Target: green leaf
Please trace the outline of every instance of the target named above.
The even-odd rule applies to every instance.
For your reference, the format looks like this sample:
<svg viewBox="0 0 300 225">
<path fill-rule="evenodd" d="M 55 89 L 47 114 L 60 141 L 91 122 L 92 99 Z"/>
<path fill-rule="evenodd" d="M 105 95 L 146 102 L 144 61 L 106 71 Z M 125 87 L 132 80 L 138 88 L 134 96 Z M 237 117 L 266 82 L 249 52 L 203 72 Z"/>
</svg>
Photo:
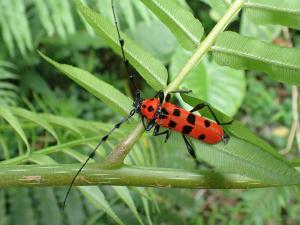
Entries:
<svg viewBox="0 0 300 225">
<path fill-rule="evenodd" d="M 0 88 L 0 97 L 2 98 L 6 98 L 4 97 L 8 98 L 12 98 L 10 99 L 14 100 L 18 99 L 18 96 L 16 92 L 8 90 L 1 90 Z"/>
<path fill-rule="evenodd" d="M 4 13 L 7 13 L 7 11 L 3 5 L 1 5 L 1 3 L 3 4 L 5 2 L 1 1 L 0 3 L 0 14 L 2 15 L 0 18 L 1 31 L 3 40 L 8 49 L 9 55 L 11 56 L 15 56 L 15 47 L 12 33 L 11 33 L 8 21 L 8 17 L 7 19 L 5 15 L 4 17 Z"/>
<path fill-rule="evenodd" d="M 40 154 L 31 154 L 28 160 L 29 161 L 37 164 L 44 165 L 42 164 L 46 165 L 45 164 L 49 165 L 53 165 L 57 164 L 57 162 L 49 156 L 48 155 Z"/>
<path fill-rule="evenodd" d="M 3 67 L 9 69 L 17 69 L 17 68 L 13 63 L 6 61 L 4 61 L 0 60 L 0 67 Z"/>
<path fill-rule="evenodd" d="M 14 74 L 8 71 L 3 69 L 3 68 L 0 67 L 0 80 L 5 79 L 9 79 L 18 80 L 19 78 L 20 77 L 16 74 Z"/>
<path fill-rule="evenodd" d="M 5 82 L 1 82 L 0 85 L 0 89 L 6 89 L 16 91 L 18 91 L 18 87 L 16 85 Z"/>
<path fill-rule="evenodd" d="M 272 43 L 273 40 L 280 34 L 281 30 L 281 26 L 275 25 L 259 25 L 254 23 L 247 17 L 245 12 L 243 12 L 242 15 L 241 19 L 240 32 L 241 35 L 258 39 L 258 40 L 263 41 L 268 43 Z"/>
<path fill-rule="evenodd" d="M 125 43 L 124 48 L 125 54 L 129 61 L 153 89 L 158 90 L 163 89 L 166 85 L 168 74 L 166 69 L 163 64 L 154 58 L 149 54 L 139 47 L 130 39 L 123 33 L 121 31 L 121 36 Z M 82 4 L 79 0 L 75 0 L 76 5 L 78 9 L 82 15 L 96 32 L 99 36 L 103 38 L 108 44 L 111 47 L 121 56 L 121 50 L 118 39 L 116 27 L 105 19 L 104 17 L 87 7 Z"/>
<path fill-rule="evenodd" d="M 224 0 L 200 0 L 202 1 L 209 5 L 210 5 L 211 8 L 216 11 L 219 15 L 223 15 L 226 11 L 230 3 L 228 2 L 230 1 Z"/>
<path fill-rule="evenodd" d="M 77 127 L 85 130 L 94 132 L 95 133 L 104 132 L 108 132 L 113 128 L 114 124 L 112 123 L 105 123 L 90 121 L 80 119 L 70 118 L 66 118 L 64 119 L 68 119 L 71 123 L 76 124 Z M 119 129 L 114 132 L 119 133 L 117 132 L 121 130 Z M 124 126 L 121 127 L 124 128 Z"/>
<path fill-rule="evenodd" d="M 57 1 L 59 2 L 51 1 L 47 1 L 44 3 L 48 4 L 46 6 L 49 10 L 52 15 L 51 19 L 52 17 L 53 24 L 58 34 L 62 39 L 66 39 L 68 33 L 70 34 L 74 33 L 75 29 L 74 23 L 71 12 L 69 2 L 67 1 Z"/>
<path fill-rule="evenodd" d="M 6 225 L 10 224 L 8 222 L 8 216 L 6 204 L 5 197 L 5 193 L 4 189 L 1 189 L 0 192 L 0 224 L 2 225 Z"/>
<path fill-rule="evenodd" d="M 39 211 L 39 216 L 40 224 L 47 225 L 62 225 L 64 224 L 63 215 L 60 208 L 57 199 L 56 201 L 56 196 L 53 188 L 47 187 L 43 187 L 45 188 L 34 188 L 34 194 L 36 198 L 34 198 L 38 201 L 37 204 L 38 207 L 34 207 Z"/>
<path fill-rule="evenodd" d="M 185 48 L 189 50 L 193 50 L 199 45 L 201 38 L 203 34 L 203 29 L 202 25 L 199 20 L 196 19 L 191 12 L 177 5 L 174 1 L 156 0 L 142 0 L 142 1 L 172 32 L 176 37 L 179 43 Z"/>
<path fill-rule="evenodd" d="M 61 6 L 60 10 L 63 11 L 60 13 L 62 21 L 66 30 L 69 34 L 73 34 L 75 31 L 75 26 L 74 21 L 72 15 L 71 6 L 71 2 L 67 1 L 60 1 Z"/>
<path fill-rule="evenodd" d="M 139 22 L 136 27 L 133 34 L 136 42 L 144 49 L 146 50 L 159 60 L 164 63 L 168 63 L 174 51 L 178 45 L 176 40 L 173 34 L 159 21 L 155 20 L 150 22 Z"/>
<path fill-rule="evenodd" d="M 68 198 L 68 202 L 66 207 L 64 210 L 64 214 L 65 214 L 63 222 L 65 223 L 63 224 L 78 225 L 84 224 L 85 219 L 85 215 L 86 215 L 84 206 L 82 201 L 82 197 L 80 193 L 77 191 L 72 191 L 69 196 Z M 56 193 L 59 197 L 59 199 L 63 199 L 64 198 L 66 193 L 66 189 L 64 190 L 58 189 L 56 192 Z"/>
<path fill-rule="evenodd" d="M 180 87 L 180 89 L 185 89 L 192 90 L 195 95 L 207 100 L 208 96 L 209 84 L 209 77 L 206 70 L 205 64 L 202 59 L 189 73 L 189 74 L 183 82 Z M 170 75 L 173 81 L 178 74 L 182 68 L 187 62 L 190 58 L 192 54 L 192 52 L 187 51 L 182 48 L 178 47 L 172 57 L 170 65 Z"/>
<path fill-rule="evenodd" d="M 152 221 L 151 216 L 149 205 L 149 200 L 143 196 L 141 196 L 142 201 L 146 214 L 147 220 L 149 225 L 153 225 Z"/>
<path fill-rule="evenodd" d="M 12 113 L 19 117 L 22 117 L 37 124 L 38 124 L 46 130 L 57 140 L 59 140 L 57 135 L 55 131 L 51 125 L 46 121 L 40 115 L 27 110 L 20 108 L 12 107 L 8 108 L 10 109 Z"/>
<path fill-rule="evenodd" d="M 63 64 L 58 63 L 46 56 L 42 53 L 39 53 L 43 58 L 62 72 L 77 83 L 88 91 L 95 96 L 122 115 L 127 115 L 132 108 L 132 101 L 126 96 L 110 85 L 98 79 L 94 76 L 88 72 L 78 68 L 69 65 Z"/>
<path fill-rule="evenodd" d="M 9 193 L 10 217 L 11 219 L 10 224 L 34 225 L 38 225 L 34 212 L 34 208 L 35 208 L 32 204 L 32 200 L 30 197 L 29 189 L 27 188 L 11 188 L 9 189 Z"/>
<path fill-rule="evenodd" d="M 232 69 L 228 67 L 222 67 L 205 59 L 200 62 L 193 69 L 181 85 L 181 89 L 189 89 L 193 91 L 193 101 L 191 102 L 185 98 L 186 102 L 193 106 L 204 101 L 209 103 L 220 111 L 229 116 L 233 116 L 237 111 L 241 104 L 245 94 L 246 84 L 243 72 Z M 172 77 L 176 75 L 182 67 L 188 60 L 191 55 L 191 53 L 178 48 L 171 61 L 170 72 Z"/>
<path fill-rule="evenodd" d="M 48 36 L 52 36 L 54 33 L 54 27 L 50 19 L 51 18 L 49 14 L 48 8 L 46 2 L 37 0 L 34 0 L 36 9 L 39 15 L 40 21 L 42 25 L 46 31 Z"/>
<path fill-rule="evenodd" d="M 120 8 L 122 12 L 126 12 L 126 15 L 124 19 L 125 19 L 127 24 L 128 24 L 129 29 L 134 29 L 136 26 L 136 22 L 134 14 L 133 2 L 129 0 L 124 0 L 126 1 L 119 1 Z"/>
<path fill-rule="evenodd" d="M 18 134 L 24 142 L 27 148 L 28 154 L 30 151 L 30 146 L 28 142 L 25 134 L 18 120 L 12 113 L 9 109 L 9 108 L 4 107 L 0 107 L 0 116 L 4 118 L 13 128 Z"/>
<path fill-rule="evenodd" d="M 231 117 L 235 115 L 238 111 L 241 105 L 245 95 L 246 91 L 246 83 L 245 76 L 243 71 L 238 71 L 228 67 L 222 67 L 213 62 L 205 61 L 207 72 L 209 76 L 209 83 L 208 96 L 207 101 L 216 107 L 220 111 Z"/>
<path fill-rule="evenodd" d="M 246 15 L 253 21 L 257 23 L 270 24 L 278 24 L 286 26 L 297 29 L 300 29 L 300 0 L 250 0 L 245 4 L 246 10 Z"/>
<path fill-rule="evenodd" d="M 213 58 L 218 64 L 232 67 L 236 69 L 249 69 L 262 71 L 270 75 L 271 78 L 284 82 L 292 84 L 300 84 L 300 49 L 292 48 L 285 48 L 261 42 L 257 40 L 245 37 L 233 32 L 225 32 L 220 35 L 212 49 L 213 51 Z"/>
<path fill-rule="evenodd" d="M 75 150 L 71 149 L 64 149 L 63 152 L 68 155 L 77 160 L 81 162 L 85 162 L 84 161 L 83 159 L 87 159 L 88 157 L 88 156 Z M 90 163 L 95 161 L 94 160 L 94 159 L 91 158 L 89 161 Z M 96 153 L 100 153 L 98 152 L 102 150 L 100 149 L 98 149 Z"/>
<path fill-rule="evenodd" d="M 10 152 L 6 143 L 3 138 L 4 137 L 0 137 L 0 145 L 2 149 L 3 154 L 1 154 L 2 158 L 3 156 L 5 160 L 9 159 L 10 157 Z"/>
<path fill-rule="evenodd" d="M 300 174 L 289 164 L 285 161 L 281 160 L 268 152 L 262 149 L 256 145 L 231 135 L 228 144 L 221 143 L 213 145 L 210 145 L 191 138 L 192 142 L 195 146 L 198 157 L 214 166 L 221 171 L 231 172 L 257 179 L 265 181 L 267 183 L 278 185 L 293 185 L 300 181 Z"/>
<path fill-rule="evenodd" d="M 115 186 L 112 187 L 120 198 L 127 204 L 130 209 L 141 225 L 143 225 L 144 224 L 139 215 L 137 209 L 133 200 L 127 187 Z"/>
<path fill-rule="evenodd" d="M 286 161 L 285 160 L 282 155 L 279 154 L 277 150 L 276 150 L 268 143 L 262 139 L 258 137 L 250 130 L 244 125 L 240 122 L 238 121 L 234 121 L 226 130 L 231 134 L 238 138 L 257 146 L 263 150 L 268 152 L 278 159 L 284 161 Z"/>
<path fill-rule="evenodd" d="M 116 222 L 121 225 L 125 225 L 120 219 L 114 212 L 107 201 L 106 200 L 104 195 L 101 190 L 97 187 L 86 187 L 80 186 L 78 188 L 87 199 L 93 204 L 95 208 L 102 210 L 106 213 Z M 33 157 L 32 160 L 37 162 L 40 164 L 57 164 L 57 162 L 56 162 L 49 157 L 47 156 L 40 156 L 36 154 L 34 155 L 37 155 Z M 82 156 L 78 159 L 82 162 L 84 162 L 85 158 L 86 157 Z M 74 150 L 73 153 L 75 152 Z"/>
<path fill-rule="evenodd" d="M 68 129 L 72 131 L 77 134 L 81 135 L 82 137 L 82 133 L 79 128 L 75 126 L 71 121 L 67 120 L 63 117 L 61 117 L 49 114 L 41 114 L 41 118 L 42 116 L 44 120 L 51 124 L 54 124 Z"/>
<path fill-rule="evenodd" d="M 149 22 L 153 21 L 153 16 L 152 12 L 149 11 L 141 1 L 131 1 L 134 2 L 134 6 L 139 14 L 139 16 L 147 23 L 151 23 Z"/>
<path fill-rule="evenodd" d="M 6 42 L 9 46 L 10 53 L 13 55 L 15 54 L 15 50 L 10 48 L 14 46 L 13 41 L 16 43 L 18 48 L 22 55 L 25 55 L 27 50 L 32 50 L 32 42 L 31 33 L 28 20 L 27 20 L 26 16 L 25 3 L 21 1 L 0 1 L 1 15 L 1 19 L 2 25 L 4 29 L 5 34 L 3 35 Z M 18 29 L 14 29 L 16 24 L 18 24 Z"/>
<path fill-rule="evenodd" d="M 116 223 L 121 225 L 125 225 L 120 219 L 114 212 L 107 201 L 106 200 L 104 195 L 99 188 L 90 186 L 84 187 L 80 186 L 79 189 L 86 198 L 98 209 L 105 211 Z"/>
</svg>

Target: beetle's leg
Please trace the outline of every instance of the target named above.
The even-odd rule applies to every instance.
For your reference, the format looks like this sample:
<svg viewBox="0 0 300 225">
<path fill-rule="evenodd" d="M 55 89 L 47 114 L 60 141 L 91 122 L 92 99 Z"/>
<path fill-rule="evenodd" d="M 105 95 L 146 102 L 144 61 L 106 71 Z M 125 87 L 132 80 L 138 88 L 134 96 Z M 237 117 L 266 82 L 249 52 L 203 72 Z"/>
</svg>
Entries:
<svg viewBox="0 0 300 225">
<path fill-rule="evenodd" d="M 220 123 L 220 122 L 213 111 L 209 104 L 205 103 L 201 103 L 197 105 L 191 110 L 190 111 L 190 112 L 194 112 L 202 109 L 206 107 L 208 107 L 208 108 L 214 119 L 217 123 L 217 124 L 222 125 L 228 125 L 232 123 L 234 121 L 232 120 L 228 122 L 222 123 Z"/>
<path fill-rule="evenodd" d="M 171 91 L 167 93 L 165 100 L 167 102 L 169 102 L 171 97 L 171 94 L 180 93 L 186 93 L 184 94 L 190 93 L 193 91 L 191 90 L 179 90 L 175 91 Z"/>
<path fill-rule="evenodd" d="M 154 119 L 150 121 L 147 125 L 145 130 L 148 131 L 150 131 L 156 123 L 156 119 Z"/>
<path fill-rule="evenodd" d="M 153 136 L 157 136 L 161 135 L 166 134 L 165 141 L 164 140 L 165 144 L 169 138 L 170 134 L 170 131 L 168 130 L 161 132 L 159 132 L 160 126 L 158 125 L 156 125 L 154 129 Z"/>
<path fill-rule="evenodd" d="M 200 163 L 197 158 L 196 153 L 192 146 L 189 142 L 187 138 L 183 133 L 182 136 L 186 145 L 188 152 L 193 158 L 195 161 L 198 166 Z"/>
</svg>

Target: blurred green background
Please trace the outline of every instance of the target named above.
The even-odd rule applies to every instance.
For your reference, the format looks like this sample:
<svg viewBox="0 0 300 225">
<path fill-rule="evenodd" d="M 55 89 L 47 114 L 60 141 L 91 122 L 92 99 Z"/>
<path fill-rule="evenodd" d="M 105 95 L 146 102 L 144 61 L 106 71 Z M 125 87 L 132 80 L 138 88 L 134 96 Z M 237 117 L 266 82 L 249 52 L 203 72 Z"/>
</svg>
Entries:
<svg viewBox="0 0 300 225">
<path fill-rule="evenodd" d="M 22 107 L 32 111 L 88 120 L 114 123 L 120 119 L 118 115 L 41 59 L 36 50 L 40 50 L 56 61 L 77 66 L 88 71 L 117 88 L 127 95 L 132 96 L 133 91 L 126 75 L 122 61 L 92 30 L 79 16 L 71 0 L 0 0 L 0 107 L 5 105 Z M 212 190 L 148 189 L 149 195 L 146 200 L 141 200 L 139 190 L 135 188 L 131 189 L 131 196 L 144 223 L 161 224 L 291 224 L 300 224 L 300 196 L 297 187 L 250 190 Z M 244 72 L 218 66 L 210 60 L 209 54 L 193 71 L 182 86 L 190 89 L 217 108 L 243 122 L 259 136 L 265 139 L 280 151 L 285 148 L 292 121 L 292 110 L 291 86 L 271 80 L 257 71 Z M 59 205 L 67 188 L 11 188 L 0 191 L 0 225 L 13 224 L 36 225 L 59 224 L 70 225 L 115 224 L 114 220 L 91 206 L 78 191 L 72 191 L 66 211 L 62 212 Z M 190 54 L 182 49 L 172 34 L 139 1 L 133 0 L 116 1 L 116 7 L 121 29 L 140 45 L 169 67 L 170 79 L 175 75 Z M 184 146 L 180 139 L 164 145 L 159 138 L 141 139 L 144 148 L 154 148 L 155 158 L 143 164 L 165 167 L 186 168 L 195 168 L 192 160 L 188 157 Z M 263 26 L 254 24 L 242 14 L 230 25 L 229 29 L 267 42 L 285 43 L 281 26 Z M 207 35 L 221 15 L 221 11 L 209 0 L 177 0 L 178 4 L 191 10 L 202 23 Z M 4 120 L 0 119 L 0 159 L 6 158 L 4 149 L 9 148 L 10 156 L 18 155 L 22 149 Z M 111 207 L 126 224 L 139 224 L 127 206 L 108 186 L 103 189 Z M 110 0 L 91 0 L 86 2 L 93 8 L 112 20 Z M 29 123 L 26 130 L 31 136 L 31 142 L 38 149 L 48 137 L 42 130 L 32 129 Z M 137 74 L 137 82 L 144 95 L 148 97 L 153 96 L 154 92 Z M 300 34 L 291 29 L 290 34 L 294 45 L 298 46 L 300 42 Z M 297 155 L 295 142 L 288 155 Z M 63 129 L 60 134 L 70 139 Z M 58 159 L 62 162 L 69 160 L 65 158 Z M 187 107 L 183 102 L 179 98 L 178 102 Z M 6 79 L 5 74 L 11 75 Z"/>
</svg>

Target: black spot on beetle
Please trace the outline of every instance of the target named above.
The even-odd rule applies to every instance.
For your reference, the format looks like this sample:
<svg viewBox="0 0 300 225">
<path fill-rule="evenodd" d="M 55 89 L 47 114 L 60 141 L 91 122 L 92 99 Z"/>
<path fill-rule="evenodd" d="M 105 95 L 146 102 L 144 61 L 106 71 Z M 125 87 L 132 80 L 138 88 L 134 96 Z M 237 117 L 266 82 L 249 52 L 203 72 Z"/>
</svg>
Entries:
<svg viewBox="0 0 300 225">
<path fill-rule="evenodd" d="M 191 126 L 184 126 L 182 130 L 182 133 L 187 134 L 189 134 L 193 129 L 193 127 Z"/>
<path fill-rule="evenodd" d="M 146 105 L 142 105 L 143 108 L 146 108 Z"/>
<path fill-rule="evenodd" d="M 153 98 L 149 99 L 152 101 L 155 99 Z"/>
<path fill-rule="evenodd" d="M 177 125 L 177 123 L 171 120 L 170 121 L 168 125 L 168 127 L 173 128 L 175 128 Z"/>
<path fill-rule="evenodd" d="M 167 119 L 168 117 L 169 116 L 163 115 L 159 115 L 159 119 Z"/>
<path fill-rule="evenodd" d="M 149 105 L 148 110 L 150 112 L 154 111 L 154 109 L 151 105 L 150 107 Z"/>
<path fill-rule="evenodd" d="M 159 115 L 159 119 L 167 119 L 169 114 L 167 110 L 164 108 L 161 109 L 161 114 Z"/>
<path fill-rule="evenodd" d="M 187 121 L 191 124 L 195 125 L 195 120 L 196 118 L 194 114 L 189 114 L 187 118 Z"/>
<path fill-rule="evenodd" d="M 205 120 L 204 123 L 205 127 L 209 127 L 211 123 L 209 122 L 211 121 Z"/>
<path fill-rule="evenodd" d="M 163 115 L 169 115 L 168 111 L 164 108 L 163 107 L 161 111 Z"/>
<path fill-rule="evenodd" d="M 197 138 L 200 140 L 204 140 L 206 136 L 203 134 L 202 134 Z"/>
<path fill-rule="evenodd" d="M 174 116 L 178 116 L 179 118 L 180 114 L 180 110 L 178 109 L 174 109 L 173 114 Z"/>
</svg>

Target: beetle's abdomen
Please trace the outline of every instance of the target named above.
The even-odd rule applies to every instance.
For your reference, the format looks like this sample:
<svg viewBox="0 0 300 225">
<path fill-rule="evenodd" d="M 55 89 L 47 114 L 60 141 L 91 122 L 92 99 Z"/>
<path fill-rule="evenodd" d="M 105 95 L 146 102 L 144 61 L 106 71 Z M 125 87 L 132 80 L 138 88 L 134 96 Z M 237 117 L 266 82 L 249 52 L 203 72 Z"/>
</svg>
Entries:
<svg viewBox="0 0 300 225">
<path fill-rule="evenodd" d="M 185 134 L 195 139 L 197 139 L 210 144 L 214 144 L 221 141 L 224 134 L 222 127 L 216 123 L 201 116 L 192 113 L 186 110 L 168 102 L 163 104 L 162 109 L 163 114 L 162 117 L 156 120 L 156 123 L 161 126 L 169 128 L 172 130 Z"/>
</svg>

